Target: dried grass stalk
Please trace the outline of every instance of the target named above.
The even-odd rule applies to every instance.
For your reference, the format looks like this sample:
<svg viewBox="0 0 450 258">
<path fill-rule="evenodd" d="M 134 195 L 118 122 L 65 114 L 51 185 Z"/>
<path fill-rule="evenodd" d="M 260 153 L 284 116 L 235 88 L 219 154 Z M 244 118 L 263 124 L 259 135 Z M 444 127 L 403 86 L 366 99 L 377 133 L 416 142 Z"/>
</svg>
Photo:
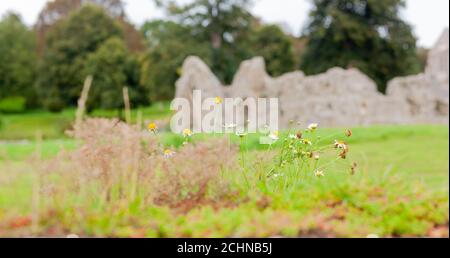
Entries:
<svg viewBox="0 0 450 258">
<path fill-rule="evenodd" d="M 130 124 L 131 124 L 131 108 L 129 96 L 129 92 L 127 87 L 124 87 L 123 90 L 123 96 L 125 108 L 125 118 L 127 123 Z"/>
<path fill-rule="evenodd" d="M 68 133 L 83 143 L 77 149 L 60 156 L 54 161 L 53 170 L 58 172 L 67 184 L 61 191 L 74 193 L 92 198 L 106 206 L 111 205 L 117 201 L 133 202 L 137 199 L 143 205 L 167 205 L 173 207 L 188 206 L 219 201 L 233 194 L 229 182 L 223 178 L 223 173 L 230 173 L 236 170 L 238 148 L 229 148 L 225 139 L 215 140 L 184 146 L 176 151 L 174 156 L 168 157 L 164 155 L 164 147 L 158 143 L 158 138 L 137 126 L 128 124 L 115 119 L 90 118 L 85 120 L 74 130 Z"/>
<path fill-rule="evenodd" d="M 89 93 L 92 83 L 93 78 L 92 76 L 88 76 L 85 80 L 81 94 L 80 98 L 78 100 L 78 105 L 76 113 L 76 116 L 75 127 L 78 127 L 82 121 L 86 107 L 86 103 L 88 98 Z"/>
</svg>

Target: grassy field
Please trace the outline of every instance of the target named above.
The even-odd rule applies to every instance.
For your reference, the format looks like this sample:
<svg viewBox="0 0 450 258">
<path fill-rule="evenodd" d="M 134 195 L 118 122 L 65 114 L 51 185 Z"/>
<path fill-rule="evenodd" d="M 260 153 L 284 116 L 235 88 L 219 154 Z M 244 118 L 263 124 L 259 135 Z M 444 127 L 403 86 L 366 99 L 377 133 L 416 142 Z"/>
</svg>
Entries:
<svg viewBox="0 0 450 258">
<path fill-rule="evenodd" d="M 22 139 L 32 140 L 36 138 L 37 130 L 43 135 L 44 139 L 58 139 L 66 137 L 65 132 L 71 125 L 75 117 L 75 109 L 68 109 L 58 113 L 52 113 L 45 111 L 39 111 L 29 112 L 22 114 L 0 114 L 0 140 L 24 140 Z M 167 118 L 171 113 L 169 109 L 169 103 L 166 102 L 162 103 L 158 103 L 150 107 L 131 110 L 132 121 L 136 121 L 137 113 L 141 111 L 143 118 L 151 120 Z M 104 117 L 111 118 L 116 117 L 119 115 L 117 110 L 95 110 L 87 116 L 94 117 Z"/>
<path fill-rule="evenodd" d="M 352 155 L 368 172 L 375 173 L 400 174 L 412 180 L 422 181 L 432 189 L 448 188 L 448 158 L 449 154 L 448 127 L 444 126 L 377 126 L 362 128 L 352 128 L 354 135 L 347 141 L 352 147 Z M 18 142 L 7 142 L 0 144 L 0 159 L 4 159 L 20 161 L 30 157 L 36 150 L 36 144 L 34 140 Z M 42 144 L 42 154 L 45 159 L 54 156 L 62 149 L 74 149 L 77 145 L 75 140 L 67 138 L 45 140 Z M 160 138 L 163 145 L 178 148 L 183 142 L 183 137 L 170 133 L 161 133 Z M 250 150 L 262 151 L 268 147 L 260 144 L 258 136 L 250 134 L 244 143 L 245 149 Z M 335 129 L 325 128 L 318 132 L 323 135 L 340 135 L 344 129 Z M 193 140 L 200 141 L 215 137 L 207 135 L 199 135 Z M 239 140 L 237 136 L 231 135 L 232 141 L 237 144 Z"/>
<path fill-rule="evenodd" d="M 156 149 L 173 149 L 176 153 L 172 160 L 154 158 L 156 163 L 147 163 L 148 158 L 138 160 L 140 170 L 130 169 L 130 178 L 126 174 L 118 179 L 110 175 L 113 185 L 92 177 L 92 182 L 83 187 L 74 184 L 86 171 L 76 175 L 80 164 L 95 162 L 87 173 L 92 173 L 104 163 L 116 163 L 127 149 L 135 150 L 128 145 L 120 146 L 110 145 L 106 148 L 81 140 L 52 136 L 50 126 L 46 141 L 35 143 L 31 127 L 20 134 L 30 141 L 0 143 L 0 236 L 48 235 L 61 236 L 71 233 L 88 236 L 183 237 L 250 237 L 293 236 L 308 237 L 323 236 L 364 237 L 370 234 L 399 237 L 410 236 L 448 236 L 449 132 L 447 126 L 418 126 L 376 126 L 352 129 L 353 137 L 346 139 L 350 151 L 347 159 L 326 168 L 323 177 L 317 177 L 305 170 L 297 175 L 296 163 L 279 169 L 279 177 L 261 181 L 261 173 L 266 173 L 280 154 L 283 144 L 281 140 L 270 147 L 258 144 L 258 135 L 249 135 L 242 139 L 234 135 L 194 135 L 188 146 L 183 146 L 184 137 L 163 131 L 152 137 L 158 142 Z M 75 155 L 76 160 L 69 159 L 58 163 L 63 172 L 48 173 L 48 164 L 61 149 L 85 154 L 87 148 L 97 156 L 99 151 L 111 153 L 88 160 Z M 344 137 L 344 129 L 318 129 L 317 134 L 320 138 L 333 140 Z M 10 121 L 6 128 L 25 120 L 19 116 L 3 118 Z M 161 177 L 153 177 L 147 182 L 145 172 L 154 170 L 163 173 Z M 102 200 L 102 187 L 111 186 L 111 196 Z M 354 176 L 349 173 L 349 163 L 356 161 L 359 166 Z M 129 162 L 121 161 L 113 168 L 125 166 L 117 172 L 128 171 Z M 36 178 L 36 168 L 40 165 L 47 172 Z M 240 148 L 235 155 L 227 153 L 234 144 Z M 54 195 L 47 192 L 44 182 L 56 189 Z M 12 132 L 7 132 L 5 139 L 15 139 Z M 235 164 L 229 167 L 224 164 L 229 160 L 236 160 Z M 36 150 L 40 150 L 41 161 L 36 161 Z M 184 173 L 194 183 L 185 183 Z M 140 180 L 133 179 L 134 172 L 139 173 Z M 324 161 L 334 159 L 324 155 Z M 34 115 L 26 115 L 32 122 Z M 3 126 L 2 133 L 10 131 Z M 173 170 L 181 172 L 174 177 Z M 157 115 L 149 119 L 163 118 Z M 153 156 L 144 150 L 142 154 Z M 122 194 L 123 190 L 134 194 Z M 178 184 L 179 189 L 170 187 Z M 140 191 L 133 192 L 137 186 Z M 97 136 L 102 135 L 100 128 Z M 201 145 L 212 143 L 206 147 Z"/>
</svg>

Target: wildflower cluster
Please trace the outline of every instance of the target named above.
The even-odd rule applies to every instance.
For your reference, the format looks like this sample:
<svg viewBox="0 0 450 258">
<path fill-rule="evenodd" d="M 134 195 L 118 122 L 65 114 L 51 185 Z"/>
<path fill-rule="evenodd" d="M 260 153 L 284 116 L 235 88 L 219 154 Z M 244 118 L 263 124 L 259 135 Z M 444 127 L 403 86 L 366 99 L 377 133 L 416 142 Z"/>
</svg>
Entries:
<svg viewBox="0 0 450 258">
<path fill-rule="evenodd" d="M 301 180 L 298 179 L 309 175 L 318 178 L 326 177 L 327 172 L 331 170 L 330 166 L 339 161 L 346 160 L 349 153 L 349 146 L 342 138 L 348 138 L 352 136 L 352 131 L 348 129 L 341 133 L 339 137 L 332 136 L 323 138 L 318 134 L 319 124 L 312 123 L 303 128 L 290 128 L 285 136 L 278 131 L 266 131 L 265 135 L 269 142 L 270 146 L 268 152 L 272 153 L 272 145 L 276 145 L 277 148 L 273 149 L 273 152 L 277 152 L 274 157 L 266 160 L 271 160 L 268 168 L 261 171 L 256 176 L 252 174 L 253 169 L 246 163 L 252 160 L 246 157 L 247 150 L 245 147 L 247 133 L 237 130 L 236 124 L 224 124 L 223 127 L 228 131 L 235 130 L 235 134 L 240 140 L 240 164 L 244 181 L 248 187 L 254 184 L 251 178 L 256 178 L 265 185 L 267 180 L 272 181 L 283 181 L 283 187 L 294 186 Z M 183 145 L 187 145 L 192 138 L 193 133 L 189 127 L 180 132 L 184 139 Z M 162 155 L 167 159 L 179 154 L 170 149 L 165 149 Z M 148 124 L 148 130 L 156 134 L 158 127 L 153 123 Z M 353 162 L 350 167 L 350 174 L 356 174 L 357 164 Z M 223 100 L 219 97 L 215 97 L 215 104 L 221 104 Z"/>
<path fill-rule="evenodd" d="M 333 142 L 330 137 L 322 139 L 316 132 L 319 126 L 316 122 L 308 125 L 305 129 L 300 129 L 295 132 L 290 128 L 286 137 L 281 137 L 277 131 L 268 135 L 273 141 L 281 141 L 281 147 L 275 158 L 274 164 L 267 174 L 266 178 L 277 178 L 288 177 L 290 182 L 298 180 L 298 177 L 310 175 L 320 178 L 325 176 L 327 168 L 336 162 L 347 158 L 349 151 L 348 145 L 345 141 L 336 139 Z M 348 128 L 341 137 L 352 137 L 352 132 Z M 351 166 L 351 174 L 355 174 L 356 170 L 357 164 L 354 162 Z M 329 157 L 330 156 L 336 158 L 323 158 L 323 156 Z M 336 154 L 330 153 L 334 151 L 338 150 Z"/>
</svg>

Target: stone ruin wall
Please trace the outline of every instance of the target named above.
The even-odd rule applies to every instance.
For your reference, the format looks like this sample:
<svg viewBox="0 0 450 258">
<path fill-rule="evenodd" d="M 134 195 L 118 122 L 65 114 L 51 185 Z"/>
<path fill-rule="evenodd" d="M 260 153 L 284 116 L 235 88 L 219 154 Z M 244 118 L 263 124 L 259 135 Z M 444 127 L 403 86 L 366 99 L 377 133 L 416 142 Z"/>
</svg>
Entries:
<svg viewBox="0 0 450 258">
<path fill-rule="evenodd" d="M 266 73 L 264 58 L 258 57 L 242 62 L 230 86 L 223 86 L 206 64 L 197 57 L 189 57 L 184 61 L 182 76 L 176 83 L 176 97 L 192 99 L 192 93 L 194 89 L 202 90 L 202 97 L 206 98 L 220 96 L 224 98 L 229 97 L 239 97 L 244 99 L 248 97 L 279 97 L 279 120 L 281 127 L 287 127 L 290 120 L 297 121 L 303 124 L 316 122 L 323 126 L 346 126 L 384 124 L 419 124 L 430 123 L 447 124 L 449 120 L 449 73 L 448 30 L 446 30 L 429 54 L 428 63 L 425 73 L 411 76 L 395 78 L 388 83 L 387 95 L 379 94 L 375 83 L 368 77 L 357 69 L 332 68 L 322 74 L 311 76 L 305 76 L 303 72 L 299 71 L 288 73 L 276 78 L 272 78 Z"/>
</svg>

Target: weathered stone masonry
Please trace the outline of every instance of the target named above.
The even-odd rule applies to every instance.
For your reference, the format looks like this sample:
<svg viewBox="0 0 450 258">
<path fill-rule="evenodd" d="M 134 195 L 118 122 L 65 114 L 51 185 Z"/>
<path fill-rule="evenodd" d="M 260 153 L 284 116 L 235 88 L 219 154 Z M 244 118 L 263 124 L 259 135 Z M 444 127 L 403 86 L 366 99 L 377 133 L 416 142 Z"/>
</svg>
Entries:
<svg viewBox="0 0 450 258">
<path fill-rule="evenodd" d="M 242 62 L 230 86 L 223 86 L 206 64 L 197 57 L 189 57 L 184 62 L 182 75 L 176 84 L 176 97 L 183 97 L 192 100 L 192 90 L 197 89 L 202 90 L 202 97 L 206 98 L 219 96 L 224 97 L 278 97 L 280 105 L 280 126 L 285 128 L 290 120 L 306 123 L 317 122 L 324 126 L 342 126 L 384 124 L 396 124 L 449 123 L 449 35 L 447 29 L 430 52 L 425 73 L 411 76 L 395 78 L 388 83 L 387 95 L 379 93 L 374 82 L 367 76 L 356 69 L 333 68 L 322 74 L 311 76 L 305 76 L 303 72 L 299 71 L 288 73 L 276 78 L 272 78 L 266 73 L 264 58 L 258 57 Z"/>
</svg>

